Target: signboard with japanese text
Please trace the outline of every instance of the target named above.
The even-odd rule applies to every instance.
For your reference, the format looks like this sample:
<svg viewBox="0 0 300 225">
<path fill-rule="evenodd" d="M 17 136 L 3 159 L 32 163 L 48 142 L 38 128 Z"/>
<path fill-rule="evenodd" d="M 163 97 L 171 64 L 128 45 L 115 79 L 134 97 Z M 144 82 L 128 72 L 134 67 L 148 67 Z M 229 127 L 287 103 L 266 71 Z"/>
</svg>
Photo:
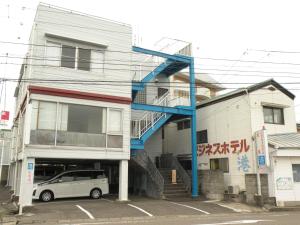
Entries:
<svg viewBox="0 0 300 225">
<path fill-rule="evenodd" d="M 242 139 L 240 140 L 233 140 L 229 142 L 224 141 L 223 143 L 204 144 L 200 144 L 198 145 L 197 154 L 199 156 L 206 155 L 210 156 L 211 155 L 221 155 L 234 154 L 245 153 L 249 151 L 250 147 L 250 145 L 248 144 L 246 139 Z"/>
<path fill-rule="evenodd" d="M 251 164 L 249 156 L 250 149 L 250 145 L 248 140 L 244 138 L 240 138 L 242 139 L 237 139 L 229 141 L 230 142 L 225 141 L 221 143 L 216 143 L 198 144 L 197 149 L 197 156 L 201 158 L 205 156 L 211 158 L 209 159 L 218 158 L 228 158 L 229 162 L 229 164 L 236 163 L 235 167 L 239 172 L 246 173 L 251 171 Z M 206 169 L 209 169 L 209 165 L 210 164 L 206 165 Z M 203 170 L 203 166 L 202 164 L 202 168 Z"/>
<path fill-rule="evenodd" d="M 259 168 L 261 169 L 267 166 L 269 166 L 269 157 L 268 146 L 266 130 L 264 129 L 260 130 L 255 132 L 255 142 L 257 158 L 257 163 Z"/>
</svg>

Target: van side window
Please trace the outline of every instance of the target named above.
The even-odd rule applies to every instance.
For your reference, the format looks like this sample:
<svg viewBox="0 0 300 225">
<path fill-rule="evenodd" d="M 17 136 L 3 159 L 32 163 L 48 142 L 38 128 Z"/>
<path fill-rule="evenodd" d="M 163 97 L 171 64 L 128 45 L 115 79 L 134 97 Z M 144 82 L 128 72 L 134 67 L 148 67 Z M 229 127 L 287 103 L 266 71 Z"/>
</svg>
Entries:
<svg viewBox="0 0 300 225">
<path fill-rule="evenodd" d="M 105 176 L 103 171 L 94 171 L 94 175 L 93 179 L 97 179 L 106 178 L 106 176 Z"/>
<path fill-rule="evenodd" d="M 60 180 L 63 182 L 71 182 L 75 180 L 75 173 L 73 172 L 69 173 L 67 173 L 63 174 L 60 178 L 57 179 Z"/>
<path fill-rule="evenodd" d="M 93 172 L 91 171 L 80 171 L 75 174 L 77 174 L 76 181 L 87 180 L 88 180 L 92 179 L 93 175 Z"/>
</svg>

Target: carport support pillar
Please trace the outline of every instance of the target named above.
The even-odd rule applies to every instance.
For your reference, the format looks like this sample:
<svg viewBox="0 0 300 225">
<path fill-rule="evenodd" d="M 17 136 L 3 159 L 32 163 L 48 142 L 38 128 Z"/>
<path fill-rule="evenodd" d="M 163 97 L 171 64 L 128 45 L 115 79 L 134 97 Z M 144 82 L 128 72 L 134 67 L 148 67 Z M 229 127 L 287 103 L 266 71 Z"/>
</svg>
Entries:
<svg viewBox="0 0 300 225">
<path fill-rule="evenodd" d="M 35 158 L 24 158 L 22 162 L 21 175 L 20 189 L 19 198 L 19 214 L 22 214 L 22 208 L 25 206 L 31 206 L 32 204 L 33 184 L 34 178 Z"/>
<path fill-rule="evenodd" d="M 120 160 L 119 165 L 119 201 L 127 201 L 128 199 L 128 160 Z"/>
</svg>

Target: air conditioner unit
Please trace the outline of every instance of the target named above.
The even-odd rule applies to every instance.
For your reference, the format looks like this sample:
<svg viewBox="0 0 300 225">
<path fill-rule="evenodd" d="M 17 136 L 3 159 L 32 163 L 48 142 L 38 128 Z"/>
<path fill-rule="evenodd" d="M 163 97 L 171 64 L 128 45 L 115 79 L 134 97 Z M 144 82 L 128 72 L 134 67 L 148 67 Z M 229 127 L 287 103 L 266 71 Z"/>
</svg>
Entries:
<svg viewBox="0 0 300 225">
<path fill-rule="evenodd" d="M 228 193 L 231 194 L 237 194 L 235 195 L 239 194 L 240 190 L 239 186 L 237 185 L 233 185 L 235 186 L 228 186 Z"/>
</svg>

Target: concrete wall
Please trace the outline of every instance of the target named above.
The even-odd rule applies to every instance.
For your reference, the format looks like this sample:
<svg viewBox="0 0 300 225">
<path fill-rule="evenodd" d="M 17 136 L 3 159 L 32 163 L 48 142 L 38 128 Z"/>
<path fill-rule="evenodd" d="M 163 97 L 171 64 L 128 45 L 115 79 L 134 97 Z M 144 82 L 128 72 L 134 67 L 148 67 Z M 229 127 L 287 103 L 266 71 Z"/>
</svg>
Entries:
<svg viewBox="0 0 300 225">
<path fill-rule="evenodd" d="M 129 189 L 133 194 L 138 195 L 146 196 L 154 198 L 161 198 L 161 194 L 158 189 L 158 188 L 146 171 L 142 169 L 136 167 L 132 167 L 130 168 L 129 179 Z"/>
<path fill-rule="evenodd" d="M 224 190 L 225 192 L 224 183 L 224 176 L 223 172 L 219 170 L 215 171 L 207 170 L 199 170 L 198 173 L 198 182 L 200 187 L 199 189 L 202 194 L 207 198 L 210 199 L 214 199 L 223 200 L 224 198 Z"/>
<path fill-rule="evenodd" d="M 258 192 L 257 187 L 257 175 L 255 174 L 247 174 L 245 175 L 246 193 L 246 202 L 250 204 L 254 204 L 258 203 L 256 201 L 255 195 L 256 196 Z M 261 185 L 262 197 L 264 202 L 267 202 L 269 197 L 268 182 L 268 175 L 266 174 L 262 174 L 260 175 Z"/>
</svg>

